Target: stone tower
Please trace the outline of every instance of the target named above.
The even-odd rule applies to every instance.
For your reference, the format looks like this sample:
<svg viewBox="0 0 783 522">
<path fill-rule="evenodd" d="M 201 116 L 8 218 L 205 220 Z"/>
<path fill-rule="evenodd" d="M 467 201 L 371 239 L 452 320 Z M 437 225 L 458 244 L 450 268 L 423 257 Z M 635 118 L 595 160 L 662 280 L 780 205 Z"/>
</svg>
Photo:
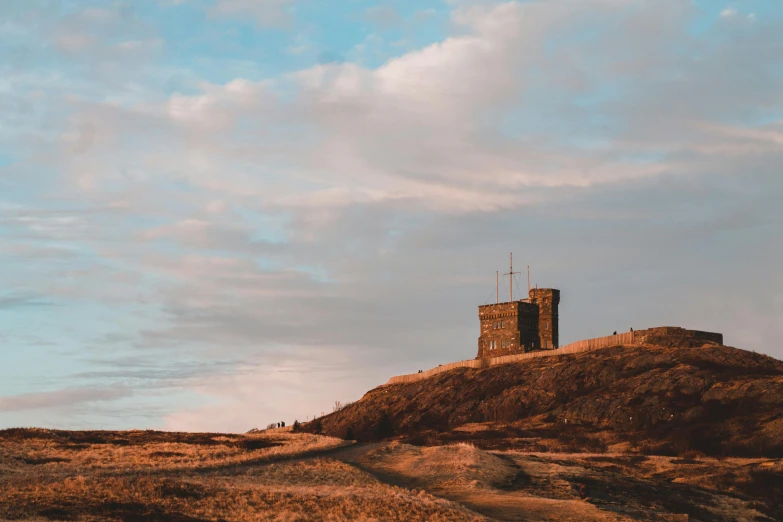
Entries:
<svg viewBox="0 0 783 522">
<path fill-rule="evenodd" d="M 560 300 L 560 290 L 549 288 L 532 288 L 529 292 L 529 302 L 537 305 L 539 309 L 538 326 L 538 333 L 540 340 L 540 349 L 554 349 L 559 347 L 559 331 L 558 308 Z"/>
<path fill-rule="evenodd" d="M 540 345 L 538 330 L 539 322 L 539 306 L 523 300 L 479 306 L 480 331 L 477 358 L 495 357 L 531 351 L 539 349 Z"/>
</svg>

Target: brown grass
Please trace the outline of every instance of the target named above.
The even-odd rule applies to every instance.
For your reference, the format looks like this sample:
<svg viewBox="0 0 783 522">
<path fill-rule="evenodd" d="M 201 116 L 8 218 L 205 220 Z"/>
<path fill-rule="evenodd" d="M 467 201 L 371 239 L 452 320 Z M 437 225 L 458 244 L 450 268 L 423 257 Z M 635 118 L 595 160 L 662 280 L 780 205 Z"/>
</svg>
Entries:
<svg viewBox="0 0 783 522">
<path fill-rule="evenodd" d="M 412 521 L 515 520 L 571 520 L 594 521 L 675 520 L 678 515 L 704 521 L 783 520 L 783 513 L 778 506 L 783 490 L 783 461 L 777 459 L 712 458 L 694 451 L 677 457 L 635 455 L 610 451 L 579 453 L 489 451 L 465 442 L 425 448 L 397 442 L 358 444 L 323 436 L 278 431 L 243 435 L 140 432 L 55 432 L 43 430 L 0 430 L 0 520 L 104 520 L 131 521 L 154 520 L 187 522 L 229 520 L 303 521 L 308 520 Z M 469 425 L 463 431 L 475 434 L 491 432 L 491 426 Z"/>
<path fill-rule="evenodd" d="M 721 460 L 694 454 L 688 459 L 627 454 L 593 453 L 525 453 L 514 451 L 485 451 L 465 443 L 435 447 L 418 447 L 392 442 L 367 451 L 357 462 L 369 471 L 390 481 L 410 487 L 420 488 L 460 503 L 473 510 L 499 520 L 580 520 L 584 521 L 679 520 L 686 516 L 699 521 L 783 520 L 778 500 L 783 490 L 783 460 L 730 458 Z M 480 431 L 476 426 L 470 431 Z"/>
<path fill-rule="evenodd" d="M 163 432 L 95 432 L 86 437 L 81 435 L 85 432 L 71 432 L 79 435 L 69 436 L 69 432 L 54 432 L 47 430 L 33 430 L 38 436 L 17 437 L 0 435 L 0 467 L 17 468 L 28 463 L 40 465 L 59 462 L 78 474 L 100 469 L 108 471 L 113 470 L 122 472 L 132 469 L 136 471 L 151 470 L 191 470 L 246 465 L 250 463 L 271 461 L 336 448 L 350 443 L 326 436 L 287 433 L 240 435 L 210 434 L 188 434 L 172 433 L 169 438 Z"/>
<path fill-rule="evenodd" d="M 241 435 L 202 434 L 166 434 L 158 432 L 52 432 L 44 430 L 8 430 L 0 434 L 0 519 L 23 520 L 159 520 L 188 522 L 212 520 L 278 520 L 283 521 L 318 520 L 416 520 L 456 521 L 482 519 L 456 503 L 386 484 L 350 465 L 328 458 L 310 458 L 316 454 L 351 445 L 346 441 L 317 435 L 285 433 Z"/>
</svg>

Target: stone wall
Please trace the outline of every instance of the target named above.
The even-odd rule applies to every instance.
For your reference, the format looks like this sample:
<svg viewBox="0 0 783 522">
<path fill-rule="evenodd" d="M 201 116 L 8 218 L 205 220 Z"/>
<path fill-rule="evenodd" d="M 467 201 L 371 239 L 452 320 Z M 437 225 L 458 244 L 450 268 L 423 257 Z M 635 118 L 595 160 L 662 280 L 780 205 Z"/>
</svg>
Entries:
<svg viewBox="0 0 783 522">
<path fill-rule="evenodd" d="M 478 341 L 477 358 L 492 357 L 517 353 L 538 349 L 539 345 L 538 325 L 539 321 L 539 310 L 537 305 L 521 301 L 511 302 L 479 306 L 480 334 Z"/>
<path fill-rule="evenodd" d="M 706 342 L 712 342 L 723 345 L 723 335 L 719 333 L 694 330 L 689 330 L 679 327 L 664 326 L 649 329 L 636 332 L 635 338 L 638 344 L 653 344 L 667 346 L 682 346 L 686 345 L 695 346 L 700 346 Z M 684 345 L 682 341 L 686 341 Z"/>
<path fill-rule="evenodd" d="M 530 302 L 538 305 L 539 309 L 539 318 L 538 331 L 540 342 L 541 349 L 553 349 L 559 347 L 559 318 L 558 307 L 560 300 L 560 290 L 549 288 L 534 288 L 529 290 L 529 298 Z"/>
</svg>

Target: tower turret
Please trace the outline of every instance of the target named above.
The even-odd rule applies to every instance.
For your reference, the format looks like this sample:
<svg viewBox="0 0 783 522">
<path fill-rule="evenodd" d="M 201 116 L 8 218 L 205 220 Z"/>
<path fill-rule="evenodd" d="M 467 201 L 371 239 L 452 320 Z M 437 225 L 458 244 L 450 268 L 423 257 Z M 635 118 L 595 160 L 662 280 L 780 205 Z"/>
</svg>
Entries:
<svg viewBox="0 0 783 522">
<path fill-rule="evenodd" d="M 541 349 L 554 349 L 559 347 L 559 331 L 558 308 L 560 300 L 560 290 L 549 288 L 531 288 L 529 291 L 529 302 L 537 304 L 539 309 L 539 318 L 538 331 Z"/>
</svg>

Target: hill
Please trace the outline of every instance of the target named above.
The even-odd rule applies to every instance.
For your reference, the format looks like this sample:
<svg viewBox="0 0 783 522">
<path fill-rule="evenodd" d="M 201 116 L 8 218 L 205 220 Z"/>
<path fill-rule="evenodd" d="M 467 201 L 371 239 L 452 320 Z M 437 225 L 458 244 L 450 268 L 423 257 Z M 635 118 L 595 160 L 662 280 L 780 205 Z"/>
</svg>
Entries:
<svg viewBox="0 0 783 522">
<path fill-rule="evenodd" d="M 302 430 L 362 441 L 394 439 L 419 445 L 434 445 L 452 442 L 471 442 L 484 449 L 512 449 L 526 451 L 627 451 L 646 454 L 690 456 L 696 454 L 747 457 L 783 457 L 783 362 L 764 355 L 710 343 L 694 347 L 692 340 L 661 339 L 658 345 L 612 347 L 579 354 L 534 359 L 482 369 L 461 368 L 445 372 L 419 382 L 381 386 L 368 392 L 362 399 L 341 410 L 304 425 Z"/>
</svg>

